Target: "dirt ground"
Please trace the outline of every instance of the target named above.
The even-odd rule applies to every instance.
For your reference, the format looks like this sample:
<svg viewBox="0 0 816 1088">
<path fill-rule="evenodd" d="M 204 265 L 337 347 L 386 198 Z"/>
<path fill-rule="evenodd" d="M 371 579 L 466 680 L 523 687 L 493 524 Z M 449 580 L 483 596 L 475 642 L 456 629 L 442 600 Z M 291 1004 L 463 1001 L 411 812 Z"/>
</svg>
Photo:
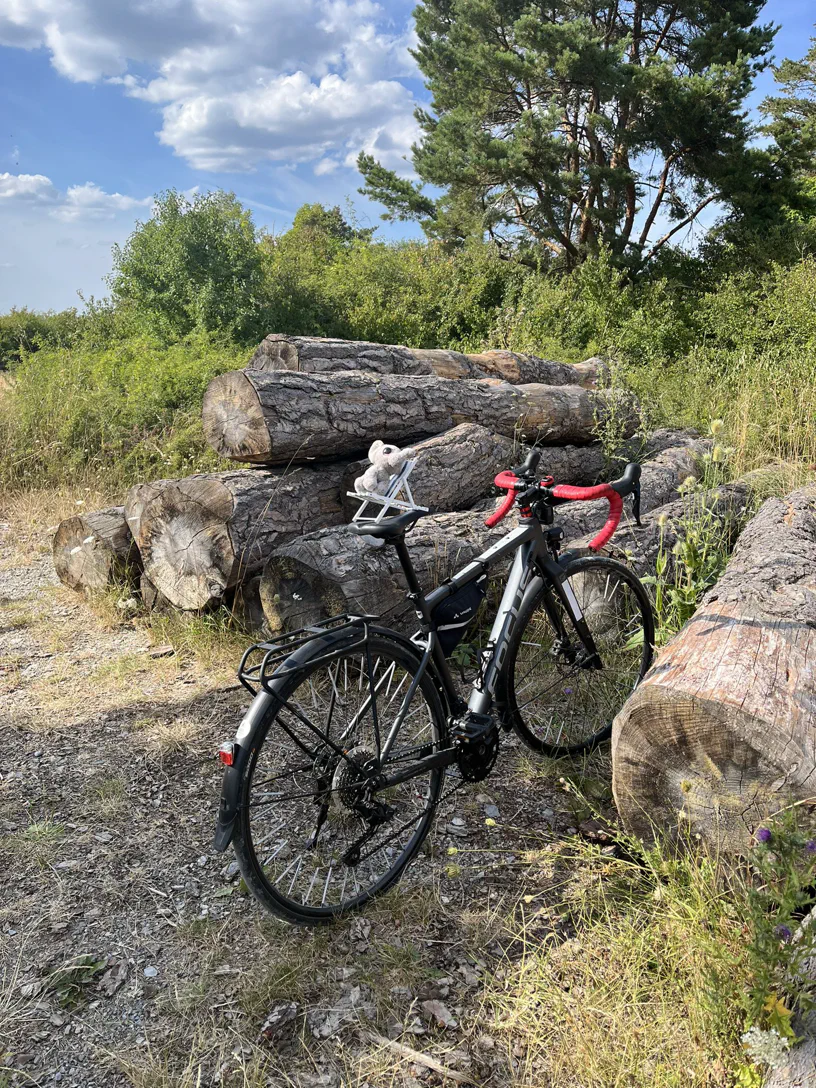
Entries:
<svg viewBox="0 0 816 1088">
<path fill-rule="evenodd" d="M 231 854 L 215 854 L 212 839 L 221 775 L 215 752 L 235 731 L 248 697 L 236 684 L 237 647 L 216 662 L 156 644 L 156 632 L 142 619 L 92 604 L 58 584 L 51 568 L 49 523 L 41 513 L 20 521 L 14 512 L 0 515 L 0 866 L 0 1084 L 85 1088 L 187 1085 L 409 1086 L 445 1083 L 526 1084 L 524 1046 L 505 1033 L 489 995 L 509 958 L 523 954 L 513 926 L 525 915 L 540 939 L 558 933 L 562 922 L 549 908 L 550 892 L 566 879 L 557 846 L 569 834 L 595 835 L 594 823 L 558 777 L 576 773 L 601 806 L 609 801 L 604 759 L 579 769 L 543 763 L 509 740 L 490 779 L 458 792 L 441 813 L 427 849 L 394 890 L 360 916 L 320 930 L 294 929 L 266 915 L 243 887 Z"/>
</svg>

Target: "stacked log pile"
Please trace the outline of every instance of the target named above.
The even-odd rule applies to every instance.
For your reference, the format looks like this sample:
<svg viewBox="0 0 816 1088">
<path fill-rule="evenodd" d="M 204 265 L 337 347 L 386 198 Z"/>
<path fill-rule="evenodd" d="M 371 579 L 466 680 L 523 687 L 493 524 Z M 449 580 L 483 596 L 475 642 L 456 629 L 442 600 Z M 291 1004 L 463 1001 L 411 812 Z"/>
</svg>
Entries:
<svg viewBox="0 0 816 1088">
<path fill-rule="evenodd" d="M 126 577 L 148 606 L 198 611 L 226 604 L 255 626 L 262 621 L 275 632 L 347 608 L 381 612 L 394 605 L 400 621 L 404 585 L 391 550 L 353 537 L 345 528 L 358 504 L 346 495 L 368 463 L 364 455 L 375 438 L 417 448 L 411 484 L 416 502 L 431 512 L 412 533 L 412 551 L 428 587 L 507 529 L 485 529 L 495 474 L 523 458 L 530 442 L 546 447 L 541 469 L 559 480 L 588 485 L 614 474 L 619 466 L 608 461 L 596 437 L 610 411 L 623 437 L 635 435 L 637 416 L 632 403 L 606 388 L 607 370 L 598 358 L 574 366 L 502 350 L 472 354 L 272 334 L 262 342 L 245 369 L 215 377 L 206 392 L 202 413 L 205 435 L 216 452 L 237 463 L 233 470 L 139 484 L 130 490 L 122 506 L 63 522 L 54 540 L 54 563 L 62 580 L 77 589 L 97 589 Z M 702 445 L 693 434 L 658 432 L 648 439 L 633 437 L 621 458 L 648 457 L 643 480 L 644 510 L 676 498 L 680 482 L 695 471 Z M 563 511 L 567 538 L 577 537 L 604 521 L 601 509 L 575 507 Z"/>
</svg>

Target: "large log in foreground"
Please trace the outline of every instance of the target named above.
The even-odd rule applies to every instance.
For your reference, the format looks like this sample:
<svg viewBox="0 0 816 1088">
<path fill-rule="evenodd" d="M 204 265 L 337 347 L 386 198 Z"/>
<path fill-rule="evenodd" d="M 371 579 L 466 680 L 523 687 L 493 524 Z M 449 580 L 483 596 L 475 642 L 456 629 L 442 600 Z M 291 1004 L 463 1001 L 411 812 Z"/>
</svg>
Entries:
<svg viewBox="0 0 816 1088">
<path fill-rule="evenodd" d="M 421 349 L 362 341 L 270 334 L 261 343 L 249 361 L 248 368 L 272 372 L 284 370 L 321 374 L 343 371 L 367 371 L 379 374 L 430 375 L 448 379 L 473 379 L 497 377 L 514 384 L 538 383 L 558 385 L 581 384 L 592 388 L 608 371 L 602 360 L 594 358 L 576 366 L 542 359 L 537 356 L 502 350 L 471 354 L 442 349 Z"/>
<path fill-rule="evenodd" d="M 199 610 L 221 603 L 228 591 L 258 571 L 274 546 L 316 528 L 341 523 L 340 485 L 346 465 L 325 465 L 318 471 L 303 468 L 280 472 L 247 469 L 221 473 L 196 475 L 180 480 L 164 480 L 132 487 L 124 509 L 142 557 L 145 572 L 154 589 L 173 606 L 185 610 Z"/>
<path fill-rule="evenodd" d="M 613 780 L 616 802 L 628 830 L 650 838 L 655 828 L 670 829 L 682 824 L 709 842 L 734 853 L 746 848 L 757 825 L 792 802 L 816 797 L 816 486 L 794 491 L 787 499 L 768 499 L 742 533 L 723 577 L 704 599 L 695 616 L 661 653 L 654 667 L 618 715 L 613 734 Z"/>
<path fill-rule="evenodd" d="M 386 616 L 388 625 L 402 627 L 414 616 L 413 607 L 405 599 L 406 583 L 394 549 L 387 545 L 380 546 L 350 533 L 346 525 L 307 534 L 275 549 L 264 568 L 260 588 L 261 601 L 270 631 L 278 633 L 348 611 Z M 424 517 L 407 537 L 412 559 L 423 587 L 429 589 L 463 566 L 506 532 L 509 519 L 491 530 L 485 528 L 483 512 L 465 511 Z"/>
<path fill-rule="evenodd" d="M 139 575 L 140 557 L 126 519 L 124 508 L 120 506 L 71 517 L 61 522 L 53 539 L 52 551 L 55 570 L 62 582 L 75 589 L 101 590 L 118 578 L 133 580 Z"/>
<path fill-rule="evenodd" d="M 399 626 L 413 619 L 413 609 L 405 600 L 406 584 L 393 547 L 377 547 L 350 532 L 346 525 L 309 534 L 276 548 L 265 566 L 260 588 L 262 605 L 271 629 L 279 633 L 347 610 L 377 614 L 389 612 L 388 621 Z M 458 512 L 422 518 L 406 539 L 423 588 L 431 589 L 507 532 L 514 522 L 514 515 L 490 530 L 484 526 L 485 510 Z M 668 449 L 644 466 L 641 482 L 643 510 L 653 509 L 677 494 L 677 488 L 686 477 L 697 473 L 693 448 Z M 593 527 L 596 532 L 606 519 L 606 506 L 595 503 L 574 503 L 558 509 L 556 522 L 564 527 L 567 542 Z"/>
<path fill-rule="evenodd" d="M 397 443 L 441 433 L 463 422 L 480 423 L 495 432 L 552 445 L 592 442 L 599 424 L 610 412 L 609 394 L 576 386 L 512 385 L 491 381 L 454 382 L 434 377 L 394 376 L 348 371 L 324 375 L 246 370 L 222 374 L 211 381 L 204 398 L 202 416 L 206 439 L 220 455 L 233 460 L 262 464 L 284 464 L 363 453 L 375 439 Z M 615 397 L 614 411 L 628 434 L 634 433 L 636 422 L 632 408 Z"/>
</svg>

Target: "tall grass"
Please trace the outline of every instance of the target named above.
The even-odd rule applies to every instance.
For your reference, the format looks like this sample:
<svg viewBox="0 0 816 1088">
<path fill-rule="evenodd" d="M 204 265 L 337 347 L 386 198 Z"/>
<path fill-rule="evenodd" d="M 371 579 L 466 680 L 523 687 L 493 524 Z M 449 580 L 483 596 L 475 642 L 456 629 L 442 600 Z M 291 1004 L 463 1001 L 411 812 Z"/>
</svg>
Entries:
<svg viewBox="0 0 816 1088">
<path fill-rule="evenodd" d="M 558 853 L 563 877 L 561 898 L 542 909 L 534 896 L 518 922 L 513 955 L 487 988 L 485 1003 L 493 1018 L 492 1034 L 504 1039 L 508 1052 L 518 1056 L 513 1088 L 570 1084 L 586 1088 L 621 1086 L 663 1088 L 731 1088 L 733 1084 L 760 1086 L 764 1064 L 746 1050 L 744 1037 L 749 1025 L 764 1039 L 791 1038 L 790 1011 L 802 991 L 803 977 L 791 970 L 792 957 L 779 953 L 772 972 L 764 971 L 762 952 L 773 924 L 756 905 L 766 886 L 765 874 L 732 867 L 689 842 L 678 847 L 659 844 L 645 850 L 640 843 L 623 840 L 617 857 L 580 842 L 562 847 Z M 803 865 L 796 888 L 809 877 L 812 866 Z M 771 934 L 777 948 L 789 947 Z"/>
<path fill-rule="evenodd" d="M 0 394 L 0 480 L 8 487 L 36 487 L 73 484 L 124 486 L 143 478 L 181 475 L 216 466 L 217 460 L 204 441 L 200 417 L 201 400 L 209 380 L 217 373 L 244 365 L 247 353 L 201 338 L 165 347 L 146 337 L 131 337 L 100 350 L 80 345 L 70 349 L 47 349 L 26 355 L 10 373 Z"/>
</svg>

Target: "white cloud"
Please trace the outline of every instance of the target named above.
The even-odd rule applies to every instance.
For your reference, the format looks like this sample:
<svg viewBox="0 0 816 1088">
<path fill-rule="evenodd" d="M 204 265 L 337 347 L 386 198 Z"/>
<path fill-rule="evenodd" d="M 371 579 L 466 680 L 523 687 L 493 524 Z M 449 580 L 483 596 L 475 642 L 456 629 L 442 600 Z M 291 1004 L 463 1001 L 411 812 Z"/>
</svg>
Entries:
<svg viewBox="0 0 816 1088">
<path fill-rule="evenodd" d="M 318 171 L 326 172 L 325 162 L 353 160 L 359 148 L 382 149 L 390 165 L 400 165 L 418 131 L 412 117 L 415 101 L 400 78 L 417 75 L 409 50 L 415 32 L 405 16 L 396 24 L 374 0 L 116 0 L 0 0 L 0 44 L 49 50 L 54 67 L 70 80 L 94 83 L 104 80 L 119 85 L 125 94 L 149 102 L 162 112 L 159 139 L 196 168 L 212 170 L 251 170 L 262 162 L 315 163 Z"/>
<path fill-rule="evenodd" d="M 63 199 L 52 214 L 63 221 L 82 219 L 111 219 L 121 212 L 131 212 L 152 207 L 152 197 L 137 199 L 117 193 L 107 193 L 94 183 L 88 182 L 84 184 L 69 187 Z"/>
<path fill-rule="evenodd" d="M 152 198 L 137 199 L 117 193 L 107 193 L 94 183 L 70 186 L 65 193 L 61 193 L 48 177 L 40 175 L 0 173 L 0 206 L 25 205 L 45 205 L 49 207 L 49 215 L 64 222 L 83 220 L 111 219 L 122 212 L 133 212 L 140 208 L 151 208 Z"/>
<path fill-rule="evenodd" d="M 20 201 L 36 203 L 54 203 L 58 198 L 58 192 L 48 177 L 40 174 L 13 174 L 6 172 L 0 174 L 0 201 Z"/>
</svg>

